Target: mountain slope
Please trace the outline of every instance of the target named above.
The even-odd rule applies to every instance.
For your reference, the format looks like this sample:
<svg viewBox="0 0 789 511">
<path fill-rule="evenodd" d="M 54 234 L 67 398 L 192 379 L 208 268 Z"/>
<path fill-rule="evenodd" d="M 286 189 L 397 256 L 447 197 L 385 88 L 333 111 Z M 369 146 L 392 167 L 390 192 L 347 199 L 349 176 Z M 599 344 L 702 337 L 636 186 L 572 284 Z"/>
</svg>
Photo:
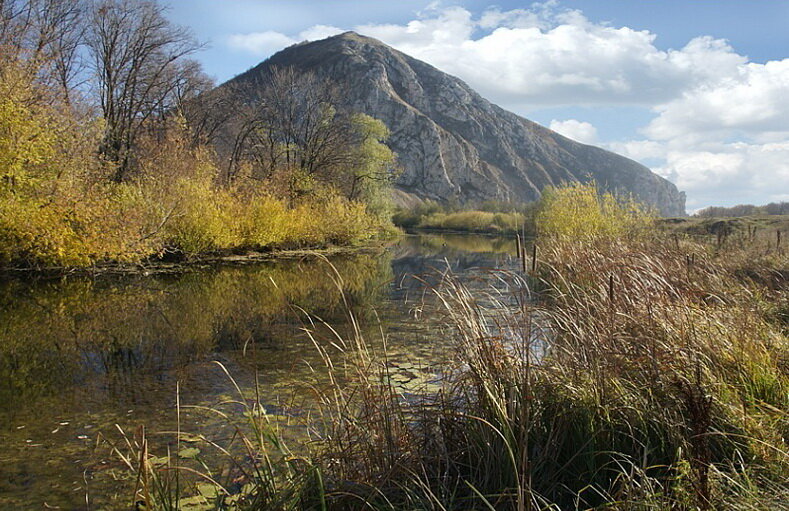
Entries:
<svg viewBox="0 0 789 511">
<path fill-rule="evenodd" d="M 388 144 L 397 154 L 404 171 L 398 180 L 399 198 L 403 203 L 414 197 L 465 202 L 492 199 L 526 201 L 536 200 L 544 187 L 569 181 L 595 179 L 604 189 L 629 192 L 667 216 L 684 215 L 685 196 L 670 182 L 658 176 L 639 163 L 605 150 L 573 141 L 533 122 L 505 110 L 487 101 L 460 80 L 373 39 L 349 32 L 327 39 L 295 45 L 278 53 L 254 68 L 232 79 L 231 84 L 254 83 L 256 77 L 273 66 L 289 66 L 310 71 L 339 83 L 345 92 L 347 106 L 382 120 L 392 132 Z"/>
</svg>

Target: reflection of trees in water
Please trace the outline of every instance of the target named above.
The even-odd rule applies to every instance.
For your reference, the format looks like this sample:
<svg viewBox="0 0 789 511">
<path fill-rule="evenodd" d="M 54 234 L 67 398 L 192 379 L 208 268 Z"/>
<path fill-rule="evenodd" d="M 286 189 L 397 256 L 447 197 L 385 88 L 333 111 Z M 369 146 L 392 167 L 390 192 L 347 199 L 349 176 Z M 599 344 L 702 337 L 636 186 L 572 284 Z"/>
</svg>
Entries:
<svg viewBox="0 0 789 511">
<path fill-rule="evenodd" d="M 384 304 L 383 295 L 395 300 L 421 292 L 422 281 L 404 275 L 428 276 L 446 268 L 447 260 L 457 272 L 493 265 L 492 259 L 506 258 L 515 248 L 512 239 L 481 236 L 426 235 L 405 238 L 395 247 L 383 253 L 369 253 L 332 258 L 344 289 L 344 299 L 337 287 L 334 271 L 321 259 L 284 260 L 245 266 L 229 266 L 175 275 L 125 277 L 71 278 L 59 280 L 36 280 L 8 279 L 0 283 L 0 400 L 11 408 L 36 396 L 57 394 L 65 386 L 95 384 L 96 375 L 106 375 L 99 384 L 109 391 L 132 392 L 141 373 L 149 376 L 206 359 L 213 352 L 237 351 L 252 346 L 268 349 L 290 350 L 304 320 L 301 308 L 321 318 L 344 334 L 348 306 L 373 337 L 379 337 L 375 310 Z"/>
<path fill-rule="evenodd" d="M 0 401 L 10 406 L 35 396 L 58 391 L 60 386 L 89 381 L 97 374 L 105 374 L 107 387 L 134 386 L 138 373 L 153 373 L 203 359 L 213 351 L 237 350 L 251 343 L 272 344 L 286 342 L 282 337 L 282 325 L 298 327 L 298 319 L 292 311 L 294 306 L 328 317 L 336 314 L 343 301 L 326 262 L 315 257 L 297 261 L 283 261 L 239 267 L 226 267 L 174 276 L 83 279 L 79 278 L 50 281 L 9 280 L 0 284 Z M 350 305 L 362 307 L 378 299 L 383 283 L 392 279 L 389 258 L 383 254 L 361 254 L 331 260 L 342 280 L 342 286 Z"/>
<path fill-rule="evenodd" d="M 488 254 L 516 255 L 516 242 L 514 237 L 491 236 L 480 234 L 423 233 L 417 236 L 408 236 L 399 246 L 395 257 L 401 257 L 407 254 L 424 256 L 462 254 L 470 255 L 475 254 L 479 255 Z"/>
</svg>

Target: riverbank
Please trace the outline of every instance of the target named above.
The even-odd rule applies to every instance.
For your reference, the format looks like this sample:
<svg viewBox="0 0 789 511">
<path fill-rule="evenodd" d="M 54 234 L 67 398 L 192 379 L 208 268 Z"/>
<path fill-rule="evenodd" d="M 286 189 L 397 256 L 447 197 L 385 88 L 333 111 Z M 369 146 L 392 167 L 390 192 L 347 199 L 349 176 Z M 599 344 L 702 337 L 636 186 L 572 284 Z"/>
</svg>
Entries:
<svg viewBox="0 0 789 511">
<path fill-rule="evenodd" d="M 359 332 L 341 341 L 344 350 L 321 349 L 325 367 L 315 371 L 332 384 L 320 393 L 320 410 L 311 416 L 315 431 L 310 443 L 289 449 L 277 437 L 277 422 L 254 415 L 262 406 L 253 393 L 238 391 L 239 413 L 228 417 L 258 456 L 244 471 L 248 485 L 236 491 L 219 483 L 212 498 L 201 492 L 196 498 L 211 506 L 246 505 L 251 509 L 600 509 L 785 509 L 789 496 L 789 370 L 789 282 L 784 276 L 789 260 L 786 249 L 757 242 L 719 244 L 655 230 L 652 220 L 629 205 L 619 205 L 591 190 L 577 189 L 558 193 L 542 211 L 538 258 L 534 273 L 495 271 L 497 285 L 486 290 L 474 289 L 448 273 L 425 291 L 439 298 L 434 307 L 416 307 L 424 317 L 440 318 L 455 346 L 454 363 L 441 365 L 439 382 L 429 379 L 421 390 L 403 389 L 392 375 L 386 352 L 375 350 Z M 142 465 L 131 469 L 166 482 L 167 473 Z M 588 199 L 580 212 L 576 194 Z M 574 222 L 554 222 L 568 215 Z"/>
<path fill-rule="evenodd" d="M 132 437 L 143 423 L 150 438 L 150 452 L 165 458 L 168 444 L 175 455 L 175 434 L 163 433 L 180 429 L 195 436 L 184 436 L 178 450 L 200 448 L 200 461 L 213 468 L 226 460 L 194 437 L 200 435 L 223 444 L 228 422 L 189 406 L 226 406 L 231 418 L 238 411 L 231 402 L 237 391 L 214 361 L 222 361 L 243 391 L 253 393 L 257 382 L 260 399 L 272 424 L 295 449 L 304 439 L 307 410 L 314 408 L 316 389 L 327 389 L 321 355 L 305 330 L 330 352 L 341 345 L 321 320 L 347 339 L 354 328 L 347 317 L 349 307 L 370 348 L 381 353 L 380 324 L 386 324 L 388 360 L 402 385 L 414 389 L 429 376 L 428 365 L 452 358 L 450 338 L 439 341 L 433 336 L 439 317 L 414 321 L 412 307 L 419 304 L 423 284 L 411 275 L 432 275 L 432 268 L 450 268 L 470 284 L 486 276 L 486 268 L 505 267 L 516 250 L 513 239 L 474 236 L 408 235 L 320 255 L 289 252 L 293 257 L 187 267 L 183 272 L 143 274 L 0 278 L 0 459 L 0 506 L 11 509 L 41 508 L 44 503 L 66 509 L 110 509 L 128 510 L 135 481 L 106 443 L 120 440 L 116 423 Z M 182 477 L 185 496 L 195 492 L 187 473 Z M 176 386 L 182 408 L 176 413 Z"/>
<path fill-rule="evenodd" d="M 323 247 L 291 249 L 275 249 L 267 251 L 243 250 L 236 249 L 191 255 L 187 257 L 181 253 L 171 258 L 161 258 L 133 263 L 115 262 L 106 262 L 84 267 L 10 267 L 0 268 L 0 276 L 39 277 L 87 276 L 92 277 L 101 275 L 114 276 L 153 275 L 176 274 L 201 271 L 207 268 L 225 265 L 232 266 L 252 265 L 265 262 L 292 260 L 314 257 L 329 257 L 360 254 L 377 253 L 384 249 L 389 242 L 398 236 L 393 231 L 353 245 L 343 245 Z"/>
</svg>

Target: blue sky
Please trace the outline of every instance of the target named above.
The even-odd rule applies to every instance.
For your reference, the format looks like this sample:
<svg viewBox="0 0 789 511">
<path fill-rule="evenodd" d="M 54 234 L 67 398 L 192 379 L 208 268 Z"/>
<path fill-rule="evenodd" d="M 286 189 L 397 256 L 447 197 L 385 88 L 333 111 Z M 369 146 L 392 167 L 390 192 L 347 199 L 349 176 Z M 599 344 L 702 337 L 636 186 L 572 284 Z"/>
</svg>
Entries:
<svg viewBox="0 0 789 511">
<path fill-rule="evenodd" d="M 285 46 L 305 39 L 316 40 L 344 30 L 354 30 L 377 38 L 462 79 L 493 102 L 580 141 L 604 147 L 643 162 L 687 192 L 689 211 L 706 206 L 789 200 L 789 1 L 675 0 L 551 0 L 544 2 L 457 0 L 432 1 L 268 0 L 169 0 L 171 20 L 190 27 L 210 46 L 198 56 L 208 73 L 221 82 L 249 68 Z"/>
</svg>

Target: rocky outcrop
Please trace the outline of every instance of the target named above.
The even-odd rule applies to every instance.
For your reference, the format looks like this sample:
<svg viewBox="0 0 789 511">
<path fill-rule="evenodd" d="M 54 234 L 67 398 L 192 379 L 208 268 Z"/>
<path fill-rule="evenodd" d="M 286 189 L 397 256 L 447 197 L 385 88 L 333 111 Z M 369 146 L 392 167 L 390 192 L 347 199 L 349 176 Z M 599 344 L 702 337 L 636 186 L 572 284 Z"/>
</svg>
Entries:
<svg viewBox="0 0 789 511">
<path fill-rule="evenodd" d="M 667 216 L 684 215 L 685 197 L 674 185 L 635 161 L 596 147 L 579 143 L 490 103 L 460 80 L 371 38 L 348 32 L 323 40 L 298 44 L 283 50 L 249 71 L 234 78 L 232 82 L 254 82 L 255 78 L 272 66 L 292 66 L 338 82 L 345 92 L 345 106 L 383 120 L 392 132 L 388 144 L 397 154 L 403 172 L 398 181 L 398 200 L 405 203 L 414 198 L 471 202 L 493 199 L 519 201 L 535 201 L 545 187 L 563 182 L 594 179 L 606 190 L 629 192 Z"/>
</svg>

